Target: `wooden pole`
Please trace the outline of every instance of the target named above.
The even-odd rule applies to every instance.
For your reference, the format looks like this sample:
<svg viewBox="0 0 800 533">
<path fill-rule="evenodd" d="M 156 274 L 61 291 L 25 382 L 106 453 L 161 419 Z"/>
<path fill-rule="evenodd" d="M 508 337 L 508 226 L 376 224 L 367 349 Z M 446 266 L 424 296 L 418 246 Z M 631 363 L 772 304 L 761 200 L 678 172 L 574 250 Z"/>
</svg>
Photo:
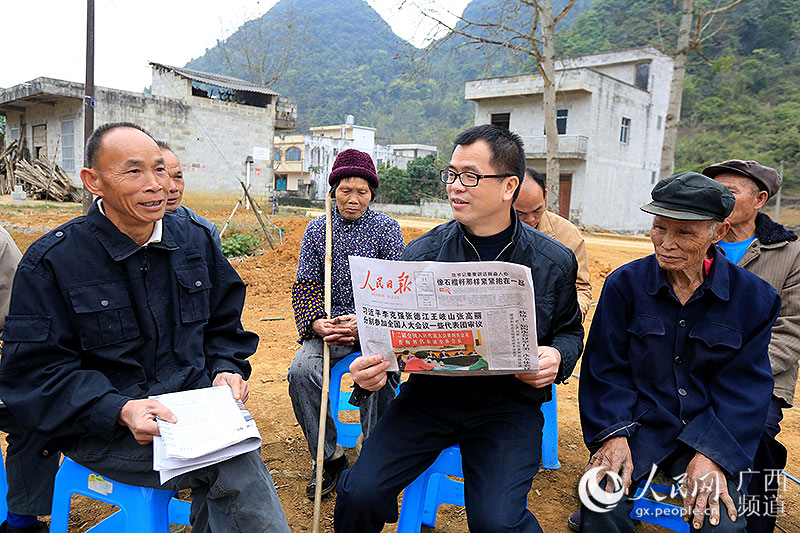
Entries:
<svg viewBox="0 0 800 533">
<path fill-rule="evenodd" d="M 324 450 L 330 376 L 330 349 L 327 343 L 323 343 L 323 374 L 319 422 L 316 464 L 316 484 L 313 519 L 313 533 L 319 533 L 324 463 Z M 326 229 L 324 275 L 324 305 L 326 316 L 331 318 L 331 275 L 332 253 L 332 201 L 330 194 L 326 194 Z"/>
</svg>

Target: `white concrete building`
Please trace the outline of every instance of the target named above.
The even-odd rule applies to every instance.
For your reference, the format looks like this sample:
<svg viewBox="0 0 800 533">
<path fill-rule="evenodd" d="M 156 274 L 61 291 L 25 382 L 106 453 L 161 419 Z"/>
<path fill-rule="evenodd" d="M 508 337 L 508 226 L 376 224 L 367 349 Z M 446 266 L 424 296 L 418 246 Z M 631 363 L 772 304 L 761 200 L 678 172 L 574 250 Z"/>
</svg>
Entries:
<svg viewBox="0 0 800 533">
<path fill-rule="evenodd" d="M 281 97 L 273 91 L 235 78 L 153 63 L 152 95 L 96 86 L 94 121 L 96 127 L 109 122 L 128 121 L 140 125 L 156 138 L 170 144 L 181 161 L 186 179 L 187 204 L 202 196 L 204 203 L 233 202 L 241 195 L 242 189 L 237 178 L 246 179 L 246 160 L 249 155 L 254 161 L 251 176 L 251 192 L 256 197 L 264 199 L 271 195 L 273 181 L 271 159 L 273 137 L 276 129 L 296 128 L 297 107 L 294 101 Z M 80 184 L 79 172 L 83 165 L 84 149 L 84 84 L 48 78 L 38 78 L 0 92 L 0 113 L 6 116 L 7 140 L 22 139 L 33 158 L 43 154 L 60 165 L 76 184 Z"/>
<path fill-rule="evenodd" d="M 406 170 L 409 162 L 415 159 L 425 157 L 429 155 L 438 155 L 438 149 L 436 146 L 410 143 L 412 144 L 392 144 L 388 146 L 391 149 L 395 166 L 401 169 Z"/>
<path fill-rule="evenodd" d="M 673 59 L 650 47 L 560 60 L 556 62 L 557 116 L 561 175 L 558 182 L 560 200 L 559 213 L 577 224 L 600 226 L 609 230 L 638 232 L 649 229 L 652 217 L 640 211 L 638 206 L 650 200 L 649 192 L 657 180 L 673 69 Z M 521 135 L 524 141 L 528 165 L 544 174 L 546 169 L 543 102 L 543 82 L 538 73 L 467 81 L 464 98 L 476 102 L 475 124 L 493 123 L 504 126 Z M 548 189 L 556 187 L 556 180 L 548 176 Z"/>
<path fill-rule="evenodd" d="M 348 115 L 344 124 L 327 126 L 311 127 L 311 134 L 290 134 L 276 135 L 274 141 L 273 165 L 275 178 L 275 190 L 298 191 L 313 198 L 322 199 L 328 187 L 327 180 L 337 155 L 342 151 L 351 148 L 369 153 L 378 168 L 385 164 L 405 169 L 409 160 L 438 152 L 437 147 L 417 144 L 399 145 L 381 145 L 376 143 L 376 128 L 356 125 L 353 115 Z"/>
</svg>

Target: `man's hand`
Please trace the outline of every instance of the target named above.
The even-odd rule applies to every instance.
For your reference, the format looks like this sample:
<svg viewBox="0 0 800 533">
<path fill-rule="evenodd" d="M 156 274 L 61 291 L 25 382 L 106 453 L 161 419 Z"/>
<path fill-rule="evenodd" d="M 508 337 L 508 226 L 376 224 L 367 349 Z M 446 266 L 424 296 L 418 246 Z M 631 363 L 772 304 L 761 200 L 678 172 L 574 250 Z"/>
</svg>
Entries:
<svg viewBox="0 0 800 533">
<path fill-rule="evenodd" d="M 330 319 L 317 319 L 312 322 L 312 330 L 325 342 L 330 345 L 339 346 L 352 346 L 358 337 L 357 328 L 357 323 L 355 315 L 344 315 Z"/>
<path fill-rule="evenodd" d="M 598 475 L 597 481 L 598 484 L 607 471 L 619 474 L 622 480 L 624 493 L 628 494 L 632 479 L 633 465 L 631 452 L 627 441 L 627 437 L 614 437 L 606 441 L 601 448 L 593 454 L 584 470 L 584 474 L 591 469 L 597 467 L 601 467 L 605 470 Z M 605 487 L 606 492 L 614 492 L 614 487 L 609 478 Z"/>
<path fill-rule="evenodd" d="M 212 386 L 222 386 L 227 385 L 231 387 L 233 394 L 234 400 L 240 400 L 244 403 L 246 403 L 249 397 L 249 389 L 246 381 L 238 373 L 224 372 L 220 372 L 215 377 L 212 383 Z"/>
<path fill-rule="evenodd" d="M 154 435 L 160 435 L 158 427 L 155 418 L 157 417 L 165 421 L 173 423 L 177 422 L 177 417 L 165 406 L 156 400 L 143 399 L 141 400 L 130 400 L 124 404 L 118 416 L 117 422 L 121 425 L 128 427 L 139 444 L 146 444 L 151 443 Z"/>
<path fill-rule="evenodd" d="M 542 388 L 551 385 L 557 376 L 561 361 L 561 354 L 557 349 L 547 346 L 540 346 L 538 355 L 539 365 L 539 373 L 533 373 L 515 374 L 515 376 L 522 381 L 536 388 Z"/>
<path fill-rule="evenodd" d="M 349 367 L 353 381 L 365 390 L 375 391 L 380 389 L 387 383 L 387 370 L 390 364 L 389 361 L 384 361 L 381 355 L 374 355 L 370 356 L 361 356 L 356 358 Z"/>
<path fill-rule="evenodd" d="M 710 523 L 714 526 L 719 525 L 719 499 L 724 503 L 731 521 L 737 521 L 737 509 L 727 489 L 727 481 L 724 473 L 718 465 L 699 452 L 697 452 L 687 466 L 683 487 L 684 493 L 683 517 L 685 522 L 693 520 L 693 529 L 699 530 L 703 525 L 707 508 L 709 509 Z"/>
</svg>

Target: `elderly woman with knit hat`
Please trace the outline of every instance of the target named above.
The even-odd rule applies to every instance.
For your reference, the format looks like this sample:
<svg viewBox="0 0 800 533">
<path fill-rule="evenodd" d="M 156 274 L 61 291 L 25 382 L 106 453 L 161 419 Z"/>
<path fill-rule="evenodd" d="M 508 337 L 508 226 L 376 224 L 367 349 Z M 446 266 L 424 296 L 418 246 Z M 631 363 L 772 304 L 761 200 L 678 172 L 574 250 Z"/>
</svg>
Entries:
<svg viewBox="0 0 800 533">
<path fill-rule="evenodd" d="M 353 296 L 348 259 L 349 255 L 391 260 L 398 260 L 404 249 L 404 240 L 398 223 L 389 216 L 369 210 L 369 204 L 376 194 L 379 184 L 374 164 L 369 154 L 353 149 L 340 152 L 334 163 L 329 177 L 330 195 L 335 201 L 331 222 L 333 235 L 331 287 L 331 317 L 325 316 L 323 299 L 325 232 L 325 215 L 316 218 L 307 225 L 301 245 L 296 281 L 292 289 L 292 302 L 301 345 L 293 360 L 288 373 L 289 393 L 297 420 L 304 433 L 312 459 L 317 456 L 318 426 L 320 408 L 323 359 L 323 342 L 330 346 L 331 366 L 359 348 Z M 340 474 L 349 464 L 341 447 L 337 443 L 336 428 L 329 409 L 326 427 L 322 494 L 326 495 L 334 489 Z M 364 438 L 368 435 L 394 395 L 394 387 L 384 387 L 380 393 L 369 396 L 359 407 Z M 313 472 L 305 492 L 313 500 L 316 487 L 316 476 Z"/>
</svg>

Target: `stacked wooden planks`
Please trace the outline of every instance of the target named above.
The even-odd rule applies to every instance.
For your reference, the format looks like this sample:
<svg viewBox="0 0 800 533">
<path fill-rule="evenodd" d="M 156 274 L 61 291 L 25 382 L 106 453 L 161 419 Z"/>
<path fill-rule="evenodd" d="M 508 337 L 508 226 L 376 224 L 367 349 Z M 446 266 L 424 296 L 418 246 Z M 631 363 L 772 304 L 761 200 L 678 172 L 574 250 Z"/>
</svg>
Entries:
<svg viewBox="0 0 800 533">
<path fill-rule="evenodd" d="M 52 163 L 44 156 L 30 162 L 22 158 L 16 139 L 0 152 L 0 172 L 0 189 L 3 195 L 12 191 L 14 185 L 22 185 L 30 198 L 77 202 L 81 202 L 81 190 L 73 185 L 66 173 L 56 164 Z"/>
</svg>

